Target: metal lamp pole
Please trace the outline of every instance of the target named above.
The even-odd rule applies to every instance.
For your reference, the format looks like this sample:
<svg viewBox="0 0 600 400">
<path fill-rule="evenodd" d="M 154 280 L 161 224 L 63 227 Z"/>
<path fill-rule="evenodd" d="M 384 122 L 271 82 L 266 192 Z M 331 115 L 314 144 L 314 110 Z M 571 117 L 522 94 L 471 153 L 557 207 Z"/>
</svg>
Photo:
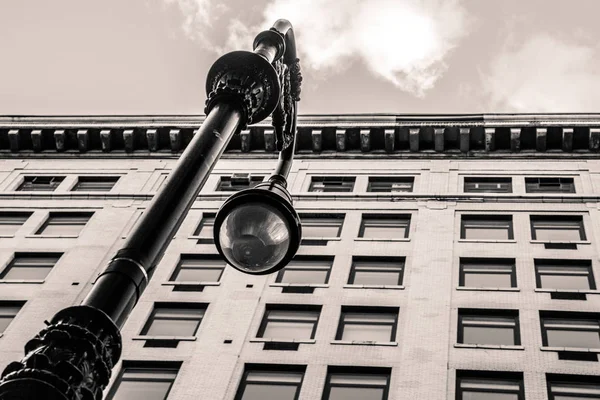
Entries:
<svg viewBox="0 0 600 400">
<path fill-rule="evenodd" d="M 137 302 L 175 233 L 183 221 L 210 173 L 233 136 L 248 125 L 261 121 L 271 114 L 278 141 L 280 160 L 275 174 L 285 181 L 293 154 L 296 123 L 296 104 L 299 99 L 301 79 L 291 24 L 285 20 L 278 20 L 270 30 L 262 32 L 255 39 L 253 52 L 238 51 L 226 54 L 215 62 L 208 73 L 207 84 L 206 119 L 181 156 L 162 189 L 154 198 L 125 243 L 98 277 L 91 291 L 79 306 L 68 307 L 58 312 L 46 327 L 26 344 L 24 359 L 7 365 L 0 378 L 0 400 L 101 400 L 103 390 L 109 382 L 111 371 L 120 358 L 122 342 L 119 330 Z"/>
</svg>

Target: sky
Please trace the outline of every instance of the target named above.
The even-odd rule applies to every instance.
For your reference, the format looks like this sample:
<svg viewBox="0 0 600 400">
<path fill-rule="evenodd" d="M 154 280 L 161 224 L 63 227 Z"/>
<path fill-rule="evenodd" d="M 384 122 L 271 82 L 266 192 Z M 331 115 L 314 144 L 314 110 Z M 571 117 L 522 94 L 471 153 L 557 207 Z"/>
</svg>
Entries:
<svg viewBox="0 0 600 400">
<path fill-rule="evenodd" d="M 0 115 L 197 115 L 203 113 L 206 74 L 215 59 L 231 50 L 251 50 L 253 37 L 282 17 L 293 24 L 304 79 L 299 109 L 301 114 L 387 113 L 406 114 L 600 112 L 600 0 L 228 0 L 112 0 L 92 1 L 70 0 L 4 0 L 0 2 Z"/>
</svg>

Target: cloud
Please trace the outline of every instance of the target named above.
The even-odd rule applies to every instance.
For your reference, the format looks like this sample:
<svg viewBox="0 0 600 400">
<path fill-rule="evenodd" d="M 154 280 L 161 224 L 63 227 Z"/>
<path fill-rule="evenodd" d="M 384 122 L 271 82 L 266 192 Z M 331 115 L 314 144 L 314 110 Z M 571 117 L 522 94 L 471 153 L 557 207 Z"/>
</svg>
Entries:
<svg viewBox="0 0 600 400">
<path fill-rule="evenodd" d="M 480 74 L 484 90 L 489 99 L 490 108 L 496 111 L 513 112 L 583 112 L 597 110 L 600 104 L 600 58 L 597 49 L 581 44 L 569 43 L 547 34 L 540 33 L 515 46 L 507 45 L 491 62 L 486 72 Z"/>
<path fill-rule="evenodd" d="M 299 55 L 304 69 L 308 68 L 318 76 L 326 76 L 346 70 L 354 63 L 360 62 L 374 75 L 391 83 L 400 89 L 418 96 L 423 96 L 427 90 L 431 89 L 448 68 L 445 58 L 466 33 L 468 15 L 458 0 L 269 0 L 264 8 L 262 24 L 254 26 L 248 23 L 241 5 L 229 14 L 227 38 L 221 46 L 205 42 L 207 38 L 203 33 L 215 19 L 223 15 L 224 10 L 213 10 L 212 0 L 164 0 L 168 2 L 177 2 L 186 16 L 185 28 L 191 36 L 203 43 L 205 47 L 217 51 L 248 48 L 257 33 L 268 28 L 279 18 L 291 20 L 295 30 Z M 249 7 L 246 2 L 245 9 L 247 14 Z"/>
</svg>

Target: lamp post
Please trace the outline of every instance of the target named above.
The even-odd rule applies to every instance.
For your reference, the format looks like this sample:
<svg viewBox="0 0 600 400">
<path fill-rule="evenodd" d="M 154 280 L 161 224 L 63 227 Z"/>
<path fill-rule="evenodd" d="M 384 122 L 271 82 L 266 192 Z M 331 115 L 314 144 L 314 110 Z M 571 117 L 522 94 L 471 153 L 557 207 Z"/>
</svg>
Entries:
<svg viewBox="0 0 600 400">
<path fill-rule="evenodd" d="M 93 287 L 81 305 L 66 308 L 58 312 L 41 332 L 25 345 L 25 356 L 21 361 L 9 363 L 0 376 L 0 400 L 101 400 L 103 390 L 109 382 L 112 368 L 120 359 L 122 344 L 119 330 L 136 304 L 175 233 L 183 221 L 210 173 L 232 137 L 249 124 L 260 122 L 271 114 L 280 154 L 275 174 L 265 183 L 256 188 L 235 194 L 225 202 L 218 215 L 215 234 L 219 252 L 236 268 L 248 273 L 265 273 L 282 268 L 296 252 L 300 239 L 300 224 L 286 189 L 286 179 L 294 152 L 297 102 L 299 98 L 301 78 L 291 23 L 279 19 L 271 29 L 260 33 L 254 41 L 254 52 L 236 51 L 224 55 L 213 64 L 207 76 L 206 119 L 178 161 L 162 189 L 153 199 L 124 244 L 97 278 Z"/>
</svg>

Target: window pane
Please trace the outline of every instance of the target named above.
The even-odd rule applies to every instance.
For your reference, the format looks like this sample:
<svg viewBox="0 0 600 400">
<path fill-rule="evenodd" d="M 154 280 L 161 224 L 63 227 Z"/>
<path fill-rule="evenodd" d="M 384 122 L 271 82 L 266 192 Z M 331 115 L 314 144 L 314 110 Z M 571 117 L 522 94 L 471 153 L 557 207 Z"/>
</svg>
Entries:
<svg viewBox="0 0 600 400">
<path fill-rule="evenodd" d="M 42 280 L 46 278 L 52 267 L 32 267 L 13 266 L 8 268 L 5 272 L 0 275 L 0 278 L 10 280 L 12 279 L 17 280 Z"/>
<path fill-rule="evenodd" d="M 86 191 L 103 192 L 110 191 L 117 181 L 118 181 L 119 177 L 106 177 L 80 176 L 76 184 L 71 191 Z"/>
<path fill-rule="evenodd" d="M 500 226 L 498 227 L 489 226 L 487 227 L 470 227 L 466 226 L 464 229 L 464 239 L 489 240 L 509 240 L 508 228 Z"/>
<path fill-rule="evenodd" d="M 373 218 L 368 216 L 364 216 L 362 221 L 360 230 L 359 237 L 372 238 L 408 238 L 410 219 L 408 218 Z"/>
<path fill-rule="evenodd" d="M 323 284 L 327 283 L 328 274 L 328 270 L 297 270 L 284 269 L 282 272 L 281 278 L 278 282 L 286 283 L 305 284 Z"/>
<path fill-rule="evenodd" d="M 345 322 L 343 330 L 343 335 L 341 340 L 352 341 L 372 341 L 389 342 L 393 340 L 391 337 L 392 331 L 392 326 L 386 325 L 380 325 L 354 324 Z"/>
<path fill-rule="evenodd" d="M 464 272 L 464 287 L 483 288 L 508 288 L 512 287 L 512 278 L 510 273 L 490 273 L 468 272 Z"/>
<path fill-rule="evenodd" d="M 269 321 L 262 336 L 260 336 L 265 338 L 286 339 L 312 339 L 312 333 L 314 325 L 313 323 L 289 322 L 282 322 Z"/>
<path fill-rule="evenodd" d="M 370 177 L 367 192 L 412 192 L 414 180 L 414 177 Z"/>
<path fill-rule="evenodd" d="M 18 191 L 54 191 L 60 184 L 64 180 L 64 176 L 25 176 L 23 183 L 19 186 Z"/>
<path fill-rule="evenodd" d="M 15 234 L 18 229 L 24 224 L 31 215 L 31 213 L 25 212 L 5 212 L 0 214 L 0 235 L 11 235 Z"/>
<path fill-rule="evenodd" d="M 568 290 L 582 290 L 591 289 L 589 280 L 588 276 L 578 275 L 558 275 L 540 274 L 541 288 L 561 289 Z"/>
<path fill-rule="evenodd" d="M 119 382 L 115 394 L 110 398 L 113 400 L 165 400 L 178 371 L 172 370 L 157 369 L 155 370 L 148 369 L 126 368 Z"/>
<path fill-rule="evenodd" d="M 385 395 L 385 388 L 375 388 L 353 387 L 331 387 L 328 399 L 326 400 L 385 400 L 384 393 Z"/>
<path fill-rule="evenodd" d="M 506 327 L 493 327 L 471 326 L 464 326 L 463 331 L 463 343 L 472 344 L 506 345 L 514 345 L 514 329 Z"/>
<path fill-rule="evenodd" d="M 580 233 L 579 228 L 571 229 L 565 229 L 543 228 L 536 228 L 535 232 L 536 234 L 536 240 L 549 241 L 557 240 L 572 241 L 577 241 L 582 240 Z"/>
<path fill-rule="evenodd" d="M 308 191 L 315 192 L 352 192 L 353 190 L 355 179 L 354 177 L 312 177 L 310 186 Z"/>
<path fill-rule="evenodd" d="M 203 217 L 201 221 L 193 235 L 195 236 L 199 236 L 205 238 L 213 238 L 213 231 L 215 216 L 210 216 L 212 217 Z"/>
<path fill-rule="evenodd" d="M 296 385 L 293 386 L 289 385 L 280 385 L 264 383 L 247 383 L 244 391 L 241 400 L 264 400 L 268 399 L 287 400 L 294 400 L 298 389 Z"/>
<path fill-rule="evenodd" d="M 518 393 L 504 393 L 482 392 L 471 392 L 463 391 L 463 395 L 462 400 L 520 400 Z"/>
<path fill-rule="evenodd" d="M 461 239 L 488 240 L 508 240 L 513 239 L 512 224 L 512 218 L 489 216 L 463 216 L 461 220 Z"/>
<path fill-rule="evenodd" d="M 548 346 L 555 347 L 568 347 L 591 348 L 600 348 L 600 334 L 598 330 L 559 330 L 547 329 L 546 333 L 548 341 Z"/>
<path fill-rule="evenodd" d="M 491 193 L 512 193 L 512 187 L 511 178 L 493 177 L 464 177 L 464 191 L 468 193 L 468 192 Z"/>
<path fill-rule="evenodd" d="M 170 281 L 189 282 L 217 282 L 219 281 L 223 271 L 222 269 L 196 268 L 180 268 L 176 273 Z"/>
<path fill-rule="evenodd" d="M 150 336 L 194 336 L 200 322 L 197 320 L 156 319 L 155 319 L 152 323 L 145 335 Z"/>
<path fill-rule="evenodd" d="M 84 227 L 92 215 L 92 213 L 50 213 L 48 218 L 44 224 L 35 234 L 52 235 L 78 235 Z"/>
<path fill-rule="evenodd" d="M 371 285 L 401 285 L 401 272 L 382 272 L 356 271 L 354 277 L 352 284 Z"/>
</svg>

